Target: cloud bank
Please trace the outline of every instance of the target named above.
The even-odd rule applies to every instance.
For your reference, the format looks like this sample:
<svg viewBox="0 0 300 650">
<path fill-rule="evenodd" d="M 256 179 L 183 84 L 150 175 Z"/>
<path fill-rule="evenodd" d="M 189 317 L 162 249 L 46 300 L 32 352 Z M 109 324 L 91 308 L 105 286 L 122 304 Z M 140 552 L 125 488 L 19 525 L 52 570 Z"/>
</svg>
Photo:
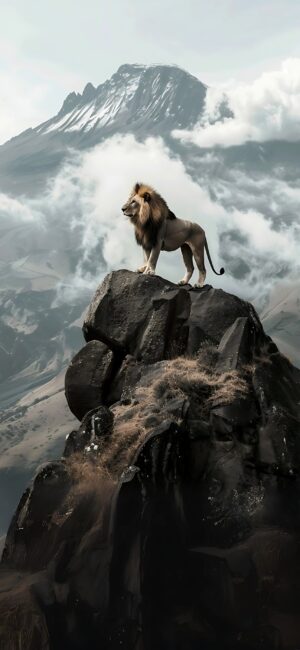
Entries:
<svg viewBox="0 0 300 650">
<path fill-rule="evenodd" d="M 242 144 L 248 141 L 263 142 L 269 140 L 284 140 L 291 141 L 300 140 L 300 58 L 292 58 L 284 61 L 278 70 L 264 73 L 253 82 L 248 84 L 241 84 L 227 89 L 221 88 L 210 88 L 207 93 L 205 113 L 200 123 L 192 130 L 175 130 L 172 136 L 186 142 L 191 142 L 201 147 L 207 148 L 216 146 L 225 147 Z M 222 108 L 225 104 L 234 115 L 217 121 L 222 114 Z"/>
<path fill-rule="evenodd" d="M 245 175 L 232 170 L 232 176 L 214 181 L 214 199 L 209 187 L 205 186 L 206 180 L 196 182 L 188 174 L 181 160 L 172 156 L 162 140 L 150 138 L 144 143 L 139 142 L 132 136 L 116 136 L 85 153 L 71 152 L 67 162 L 42 195 L 34 199 L 10 199 L 4 195 L 0 196 L 0 214 L 7 212 L 6 229 L 9 222 L 9 215 L 14 213 L 15 225 L 22 224 L 22 255 L 24 255 L 24 229 L 31 228 L 26 243 L 27 254 L 38 252 L 53 266 L 59 263 L 61 280 L 58 285 L 58 299 L 76 302 L 84 293 L 90 295 L 107 272 L 120 268 L 136 269 L 141 263 L 142 251 L 136 244 L 132 227 L 120 210 L 136 180 L 144 180 L 158 189 L 178 216 L 200 223 L 205 230 L 215 267 L 225 266 L 226 274 L 220 278 L 212 274 L 207 262 L 207 282 L 252 300 L 258 297 L 262 301 L 279 278 L 298 276 L 300 256 L 300 231 L 298 217 L 300 186 L 291 186 L 283 179 L 262 178 L 258 185 Z M 161 253 L 157 269 L 158 274 L 176 282 L 183 276 L 184 268 L 180 253 Z M 17 241 L 15 235 L 10 241 Z"/>
</svg>

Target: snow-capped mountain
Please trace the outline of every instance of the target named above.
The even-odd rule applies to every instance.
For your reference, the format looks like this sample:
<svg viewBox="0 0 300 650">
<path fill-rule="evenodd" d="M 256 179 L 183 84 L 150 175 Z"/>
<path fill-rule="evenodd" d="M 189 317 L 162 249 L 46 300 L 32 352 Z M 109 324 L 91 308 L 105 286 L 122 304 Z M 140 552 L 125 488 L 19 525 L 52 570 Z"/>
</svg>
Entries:
<svg viewBox="0 0 300 650">
<path fill-rule="evenodd" d="M 79 132 L 85 135 L 91 132 L 115 129 L 121 131 L 128 128 L 135 133 L 139 131 L 158 133 L 163 129 L 169 130 L 176 127 L 186 128 L 194 123 L 202 112 L 206 91 L 206 86 L 193 76 L 176 67 L 170 66 L 162 66 L 122 65 L 111 78 L 96 88 L 91 83 L 87 84 L 82 94 L 73 92 L 69 94 L 57 116 L 33 130 L 38 134 L 56 133 L 74 133 Z"/>
<path fill-rule="evenodd" d="M 0 190 L 15 193 L 34 194 L 40 190 L 51 175 L 55 174 L 70 147 L 78 150 L 91 147 L 116 133 L 132 133 L 140 138 L 152 135 L 160 136 L 167 139 L 173 129 L 192 127 L 198 120 L 203 110 L 207 87 L 195 77 L 176 66 L 158 65 L 149 66 L 125 64 L 109 79 L 96 88 L 89 82 L 81 94 L 73 92 L 67 96 L 58 114 L 44 123 L 27 130 L 0 147 Z"/>
</svg>

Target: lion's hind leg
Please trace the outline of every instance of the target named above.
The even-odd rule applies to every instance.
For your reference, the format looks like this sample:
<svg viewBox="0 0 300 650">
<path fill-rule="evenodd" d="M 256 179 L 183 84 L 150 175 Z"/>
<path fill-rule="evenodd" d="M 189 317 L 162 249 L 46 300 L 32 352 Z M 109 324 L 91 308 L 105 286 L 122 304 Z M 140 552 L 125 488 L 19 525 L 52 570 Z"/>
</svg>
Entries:
<svg viewBox="0 0 300 650">
<path fill-rule="evenodd" d="M 193 240 L 190 243 L 190 244 L 195 261 L 199 271 L 199 277 L 198 281 L 194 286 L 196 288 L 200 288 L 204 285 L 206 277 L 206 271 L 204 261 L 204 237 L 205 239 L 204 231 L 194 234 Z"/>
<path fill-rule="evenodd" d="M 181 246 L 181 250 L 183 257 L 184 263 L 186 267 L 186 273 L 184 277 L 181 281 L 178 282 L 178 285 L 184 285 L 188 284 L 193 273 L 194 269 L 192 252 L 190 247 L 188 244 L 184 244 Z"/>
</svg>

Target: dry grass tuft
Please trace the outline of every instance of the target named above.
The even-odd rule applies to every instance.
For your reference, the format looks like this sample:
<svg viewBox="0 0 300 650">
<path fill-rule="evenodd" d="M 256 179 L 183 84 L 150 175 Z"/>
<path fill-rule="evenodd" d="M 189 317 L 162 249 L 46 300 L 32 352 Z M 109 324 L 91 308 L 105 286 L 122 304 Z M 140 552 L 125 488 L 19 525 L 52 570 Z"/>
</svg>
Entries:
<svg viewBox="0 0 300 650">
<path fill-rule="evenodd" d="M 242 374 L 235 370 L 219 374 L 214 370 L 215 348 L 206 346 L 200 350 L 198 355 L 192 358 L 180 357 L 162 363 L 160 376 L 148 386 L 141 386 L 136 389 L 134 396 L 136 403 L 127 405 L 118 404 L 112 408 L 115 418 L 115 422 L 113 432 L 99 443 L 99 449 L 97 454 L 76 454 L 68 460 L 68 466 L 79 491 L 86 492 L 91 489 L 95 490 L 97 485 L 106 486 L 115 485 L 124 470 L 132 462 L 137 450 L 149 433 L 149 428 L 146 415 L 153 413 L 159 422 L 165 420 L 164 407 L 170 399 L 177 397 L 186 397 L 196 401 L 204 416 L 208 413 L 212 403 L 216 400 L 220 403 L 226 404 L 238 397 L 242 398 L 246 396 L 248 392 L 247 376 L 250 372 L 249 368 Z"/>
<path fill-rule="evenodd" d="M 161 378 L 155 382 L 149 390 L 152 391 L 154 398 L 166 401 L 171 396 L 185 395 L 204 402 L 203 407 L 208 411 L 212 402 L 217 401 L 226 404 L 238 397 L 242 398 L 246 396 L 248 392 L 248 384 L 247 379 L 248 369 L 246 369 L 243 375 L 236 370 L 227 371 L 221 374 L 216 373 L 209 365 L 203 365 L 203 360 L 201 356 L 193 358 L 185 358 L 181 357 L 167 362 L 167 366 Z"/>
<path fill-rule="evenodd" d="M 143 424 L 143 413 L 139 405 L 133 406 L 135 407 L 119 405 L 114 408 L 115 424 L 112 434 L 101 441 L 98 453 L 75 454 L 68 459 L 68 466 L 75 483 L 81 487 L 77 488 L 84 492 L 88 491 L 90 487 L 94 488 L 99 481 L 103 484 L 116 484 L 123 471 L 131 462 L 136 450 L 149 432 Z"/>
</svg>

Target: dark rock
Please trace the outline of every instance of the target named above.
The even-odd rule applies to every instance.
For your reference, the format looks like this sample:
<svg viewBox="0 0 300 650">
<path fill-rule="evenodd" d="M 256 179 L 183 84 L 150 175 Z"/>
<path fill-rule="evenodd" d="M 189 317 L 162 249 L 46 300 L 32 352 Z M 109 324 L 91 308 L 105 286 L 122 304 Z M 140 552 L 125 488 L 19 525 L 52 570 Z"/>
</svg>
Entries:
<svg viewBox="0 0 300 650">
<path fill-rule="evenodd" d="M 121 365 L 115 376 L 107 387 L 106 400 L 109 405 L 119 401 L 129 400 L 129 403 L 132 399 L 134 388 L 141 378 L 142 372 L 144 367 L 142 363 L 138 362 L 132 355 L 127 355 Z"/>
<path fill-rule="evenodd" d="M 284 410 L 274 405 L 268 414 L 266 414 L 266 422 L 261 428 L 259 438 L 259 454 L 258 459 L 262 469 L 283 475 L 287 475 L 291 477 L 298 475 L 300 468 L 300 421 L 292 417 Z"/>
<path fill-rule="evenodd" d="M 218 347 L 218 358 L 216 366 L 218 371 L 223 372 L 240 368 L 251 362 L 257 346 L 257 339 L 262 336 L 262 326 L 258 328 L 255 321 L 247 317 L 238 317 L 223 335 Z"/>
<path fill-rule="evenodd" d="M 204 438 L 205 439 L 210 437 L 212 432 L 211 428 L 210 423 L 205 420 L 197 419 L 191 419 L 189 416 L 188 421 L 188 427 L 189 435 L 192 440 L 200 438 Z"/>
<path fill-rule="evenodd" d="M 65 458 L 42 469 L 22 499 L 7 536 L 2 568 L 10 577 L 10 584 L 4 581 L 0 596 L 1 631 L 6 647 L 19 648 L 12 633 L 12 615 L 6 616 L 22 594 L 23 604 L 15 609 L 14 624 L 28 627 L 28 640 L 21 635 L 22 650 L 38 650 L 38 644 L 50 650 L 87 650 L 95 648 L 137 650 L 198 650 L 296 650 L 300 645 L 300 372 L 284 358 L 264 332 L 253 308 L 246 302 L 208 286 L 201 289 L 179 288 L 161 279 L 124 272 L 111 273 L 96 294 L 85 325 L 86 338 L 96 337 L 79 354 L 74 368 L 67 372 L 73 410 L 79 405 L 84 416 L 78 431 L 73 431 L 66 440 Z M 89 411 L 91 395 L 96 407 Z M 30 612 L 25 604 L 30 593 Z"/>
<path fill-rule="evenodd" d="M 258 445 L 258 462 L 260 462 L 261 468 L 269 469 L 271 473 L 276 464 L 277 460 L 272 440 L 272 431 L 273 425 L 272 421 L 267 423 L 267 425 L 261 427 L 259 432 Z"/>
<path fill-rule="evenodd" d="M 259 413 L 252 395 L 237 398 L 226 404 L 220 405 L 216 405 L 212 403 L 210 418 L 212 429 L 216 432 L 220 433 L 235 429 L 241 431 L 241 430 L 253 425 L 253 423 L 259 419 Z"/>
<path fill-rule="evenodd" d="M 140 522 L 143 505 L 143 498 L 141 492 L 139 478 L 139 468 L 133 464 L 122 473 L 112 510 L 112 529 L 111 546 L 109 619 L 104 634 L 103 647 L 122 648 L 134 648 L 136 641 L 141 635 L 139 616 L 141 605 L 139 566 L 141 558 L 139 538 L 140 538 Z M 127 614 L 128 610 L 132 612 L 129 618 Z M 103 635 L 103 625 L 101 631 Z"/>
<path fill-rule="evenodd" d="M 162 488 L 168 491 L 171 484 L 176 484 L 180 479 L 184 464 L 184 456 L 185 438 L 182 429 L 173 420 L 164 420 L 159 426 L 155 428 L 142 445 L 133 461 L 133 465 L 139 468 L 139 480 L 143 482 L 145 490 L 152 490 L 156 487 Z M 161 461 L 157 462 L 159 456 Z"/>
<path fill-rule="evenodd" d="M 65 394 L 70 410 L 80 421 L 87 412 L 99 406 L 103 400 L 106 386 L 112 376 L 114 365 L 113 354 L 106 345 L 98 341 L 90 341 L 76 354 L 68 368 L 65 378 Z"/>
<path fill-rule="evenodd" d="M 263 354 L 257 361 L 253 374 L 253 384 L 262 412 L 268 412 L 273 405 L 282 406 L 290 414 L 299 419 L 300 403 L 300 370 L 292 365 L 287 359 L 278 353 L 273 353 L 269 355 Z"/>
<path fill-rule="evenodd" d="M 164 408 L 164 412 L 167 417 L 172 417 L 177 420 L 183 420 L 187 414 L 189 407 L 189 400 L 185 397 L 175 397 L 175 398 L 168 400 Z"/>
<path fill-rule="evenodd" d="M 147 429 L 157 427 L 160 423 L 160 419 L 154 414 L 150 414 L 152 415 L 149 415 L 145 418 L 143 423 L 144 425 Z"/>
<path fill-rule="evenodd" d="M 252 305 L 244 301 L 233 295 L 224 292 L 223 290 L 205 286 L 199 290 L 193 290 L 189 292 L 191 299 L 191 310 L 189 322 L 190 329 L 189 340 L 189 353 L 191 354 L 197 351 L 204 339 L 209 340 L 215 343 L 219 343 L 228 328 L 240 317 L 249 318 L 261 328 L 258 317 Z"/>
<path fill-rule="evenodd" d="M 0 572 L 1 592 L 5 588 L 6 592 L 0 603 L 0 618 L 1 622 L 0 635 L 0 644 L 1 650 L 50 650 L 51 644 L 46 618 L 34 593 L 33 586 L 34 579 L 28 580 L 26 575 L 18 573 L 14 573 L 3 570 Z"/>
<path fill-rule="evenodd" d="M 95 339 L 102 341 L 118 353 L 131 354 L 147 362 L 154 362 L 162 359 L 176 356 L 185 350 L 188 333 L 187 322 L 190 306 L 190 300 L 188 292 L 157 276 L 153 277 L 126 271 L 117 271 L 108 275 L 97 291 L 88 311 L 83 327 L 84 336 L 87 341 Z"/>
<path fill-rule="evenodd" d="M 169 291 L 158 298 L 153 297 L 153 311 L 137 347 L 135 355 L 146 363 L 154 363 L 163 359 L 173 358 L 185 352 L 188 336 L 188 328 L 187 321 L 190 311 L 190 302 L 189 295 L 185 290 L 176 288 L 172 291 Z"/>
<path fill-rule="evenodd" d="M 51 556 L 55 545 L 56 526 L 51 526 L 53 513 L 58 512 L 71 486 L 71 479 L 64 462 L 58 461 L 47 464 L 39 471 L 34 480 L 31 489 L 26 491 L 21 500 L 17 511 L 9 528 L 3 553 L 3 559 L 7 562 L 13 560 L 15 568 L 28 570 L 45 567 Z"/>
<path fill-rule="evenodd" d="M 111 434 L 113 427 L 113 414 L 106 406 L 101 406 L 88 412 L 83 419 L 80 427 L 78 431 L 72 431 L 67 438 L 64 451 L 64 456 L 68 457 L 77 452 L 82 452 L 88 447 L 93 452 L 100 453 L 101 444 L 106 437 Z"/>
</svg>

